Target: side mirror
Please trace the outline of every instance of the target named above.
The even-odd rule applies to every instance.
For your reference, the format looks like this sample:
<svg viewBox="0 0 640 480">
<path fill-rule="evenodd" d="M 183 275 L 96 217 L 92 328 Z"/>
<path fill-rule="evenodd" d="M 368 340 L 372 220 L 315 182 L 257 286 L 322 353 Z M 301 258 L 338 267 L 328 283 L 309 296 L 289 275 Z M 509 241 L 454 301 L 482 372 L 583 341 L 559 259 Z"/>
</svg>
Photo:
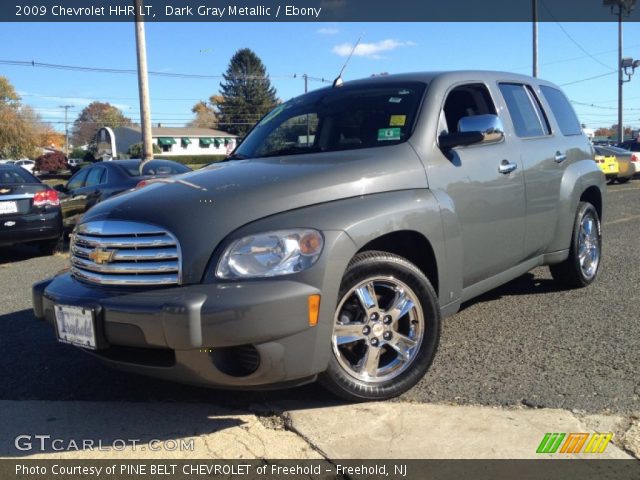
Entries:
<svg viewBox="0 0 640 480">
<path fill-rule="evenodd" d="M 444 149 L 450 149 L 459 146 L 465 146 L 475 144 L 486 144 L 497 143 L 503 140 L 504 136 L 504 131 L 502 122 L 497 115 L 485 114 L 487 115 L 480 115 L 464 117 L 459 120 L 458 125 L 457 132 L 443 134 L 439 136 L 438 141 L 440 147 Z"/>
<path fill-rule="evenodd" d="M 67 190 L 64 184 L 57 184 L 53 186 L 53 189 L 57 191 L 62 193 L 66 193 L 67 191 Z"/>
<path fill-rule="evenodd" d="M 479 132 L 482 136 L 481 144 L 498 143 L 504 139 L 504 128 L 501 119 L 496 115 L 486 114 L 484 115 L 480 115 L 464 117 L 459 120 L 458 127 L 458 132 Z"/>
</svg>

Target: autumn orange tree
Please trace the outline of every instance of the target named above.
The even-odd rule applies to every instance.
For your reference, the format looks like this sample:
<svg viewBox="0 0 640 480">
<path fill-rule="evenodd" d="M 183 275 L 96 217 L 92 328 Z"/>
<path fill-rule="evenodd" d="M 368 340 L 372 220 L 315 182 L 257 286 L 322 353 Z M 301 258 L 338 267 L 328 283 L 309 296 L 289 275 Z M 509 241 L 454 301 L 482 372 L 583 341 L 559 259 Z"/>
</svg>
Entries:
<svg viewBox="0 0 640 480">
<path fill-rule="evenodd" d="M 29 107 L 22 105 L 19 96 L 7 78 L 0 76 L 0 157 L 17 159 L 26 157 L 35 158 L 41 151 L 43 135 L 52 128 L 40 121 L 40 117 Z"/>
<path fill-rule="evenodd" d="M 72 132 L 73 145 L 79 146 L 91 143 L 98 129 L 104 127 L 117 128 L 123 126 L 132 125 L 131 119 L 124 116 L 121 110 L 109 103 L 94 101 L 88 105 L 80 112 L 73 125 Z"/>
</svg>

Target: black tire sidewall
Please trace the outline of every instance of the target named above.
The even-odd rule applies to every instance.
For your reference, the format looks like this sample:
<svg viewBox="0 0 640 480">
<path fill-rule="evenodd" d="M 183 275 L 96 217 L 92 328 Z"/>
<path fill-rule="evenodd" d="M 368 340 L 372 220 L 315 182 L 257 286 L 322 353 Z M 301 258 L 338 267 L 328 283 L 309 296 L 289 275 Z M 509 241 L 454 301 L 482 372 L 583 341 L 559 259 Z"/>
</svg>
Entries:
<svg viewBox="0 0 640 480">
<path fill-rule="evenodd" d="M 335 356 L 333 349 L 327 370 L 320 377 L 321 382 L 335 393 L 350 400 L 379 400 L 391 398 L 401 394 L 415 385 L 424 375 L 430 367 L 436 352 L 440 335 L 440 312 L 437 297 L 433 288 L 424 274 L 415 266 L 401 257 L 381 252 L 366 252 L 355 257 L 348 267 L 341 283 L 338 299 L 338 304 L 349 290 L 355 285 L 369 278 L 377 276 L 391 276 L 407 285 L 414 293 L 418 299 L 425 319 L 424 332 L 421 346 L 410 367 L 395 378 L 379 383 L 368 383 L 352 376 L 342 368 Z"/>
</svg>

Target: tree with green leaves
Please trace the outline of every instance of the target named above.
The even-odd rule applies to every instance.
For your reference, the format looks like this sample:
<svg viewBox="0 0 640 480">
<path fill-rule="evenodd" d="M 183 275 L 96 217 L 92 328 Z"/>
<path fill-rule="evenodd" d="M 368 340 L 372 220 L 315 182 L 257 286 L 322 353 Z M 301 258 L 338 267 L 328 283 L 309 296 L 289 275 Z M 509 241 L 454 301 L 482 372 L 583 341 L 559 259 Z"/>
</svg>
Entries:
<svg viewBox="0 0 640 480">
<path fill-rule="evenodd" d="M 142 159 L 143 146 L 143 142 L 140 142 L 129 145 L 127 154 L 132 158 Z M 155 154 L 163 153 L 158 145 L 154 143 L 152 146 L 153 152 Z"/>
<path fill-rule="evenodd" d="M 80 113 L 74 122 L 72 132 L 72 141 L 75 146 L 80 146 L 91 143 L 98 129 L 104 127 L 119 128 L 117 127 L 132 125 L 131 119 L 124 116 L 121 110 L 111 104 L 97 101 L 94 101 L 85 107 Z"/>
<path fill-rule="evenodd" d="M 222 101 L 216 104 L 218 115 L 218 125 L 221 129 L 240 136 L 244 136 L 260 118 L 271 110 L 277 105 L 276 90 L 271 84 L 265 67 L 261 60 L 252 50 L 246 48 L 237 51 L 232 58 L 226 71 L 223 75 L 224 81 L 220 85 Z"/>
</svg>

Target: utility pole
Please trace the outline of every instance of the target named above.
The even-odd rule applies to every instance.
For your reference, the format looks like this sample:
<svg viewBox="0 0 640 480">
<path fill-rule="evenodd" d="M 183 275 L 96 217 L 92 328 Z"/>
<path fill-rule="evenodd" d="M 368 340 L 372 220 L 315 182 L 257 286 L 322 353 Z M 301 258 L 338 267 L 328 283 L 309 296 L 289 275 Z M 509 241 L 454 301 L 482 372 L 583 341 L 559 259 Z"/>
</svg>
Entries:
<svg viewBox="0 0 640 480">
<path fill-rule="evenodd" d="M 623 112 L 623 87 L 624 83 L 623 78 L 622 57 L 623 53 L 623 33 L 622 20 L 623 8 L 621 4 L 618 7 L 618 59 L 617 63 L 618 75 L 618 143 L 622 143 L 624 139 Z"/>
<path fill-rule="evenodd" d="M 309 146 L 311 142 L 310 141 L 310 119 L 308 113 L 306 116 L 306 140 L 307 146 Z M 308 91 L 308 76 L 305 72 L 305 74 L 303 74 L 304 82 L 304 89 L 305 95 Z"/>
<path fill-rule="evenodd" d="M 538 21 L 537 0 L 532 0 L 532 23 L 533 37 L 532 41 L 533 55 L 533 69 L 532 76 L 537 78 L 538 74 Z"/>
<path fill-rule="evenodd" d="M 153 152 L 149 95 L 145 31 L 142 10 L 142 0 L 134 0 L 135 9 L 135 23 L 136 45 L 137 58 L 141 125 L 143 148 L 143 156 L 140 169 L 145 162 L 153 159 Z"/>
<path fill-rule="evenodd" d="M 618 78 L 618 143 L 624 142 L 623 105 L 623 86 L 625 82 L 623 76 L 627 68 L 631 68 L 635 69 L 636 67 L 632 65 L 623 65 L 623 15 L 629 15 L 635 6 L 637 0 L 603 0 L 603 5 L 611 7 L 611 13 L 617 15 L 618 25 L 618 56 L 617 60 Z"/>
<path fill-rule="evenodd" d="M 65 125 L 65 156 L 67 156 L 68 158 L 69 152 L 69 146 L 68 125 L 68 110 L 74 106 L 72 105 L 62 105 L 58 108 L 63 108 L 65 111 L 64 123 Z"/>
</svg>

